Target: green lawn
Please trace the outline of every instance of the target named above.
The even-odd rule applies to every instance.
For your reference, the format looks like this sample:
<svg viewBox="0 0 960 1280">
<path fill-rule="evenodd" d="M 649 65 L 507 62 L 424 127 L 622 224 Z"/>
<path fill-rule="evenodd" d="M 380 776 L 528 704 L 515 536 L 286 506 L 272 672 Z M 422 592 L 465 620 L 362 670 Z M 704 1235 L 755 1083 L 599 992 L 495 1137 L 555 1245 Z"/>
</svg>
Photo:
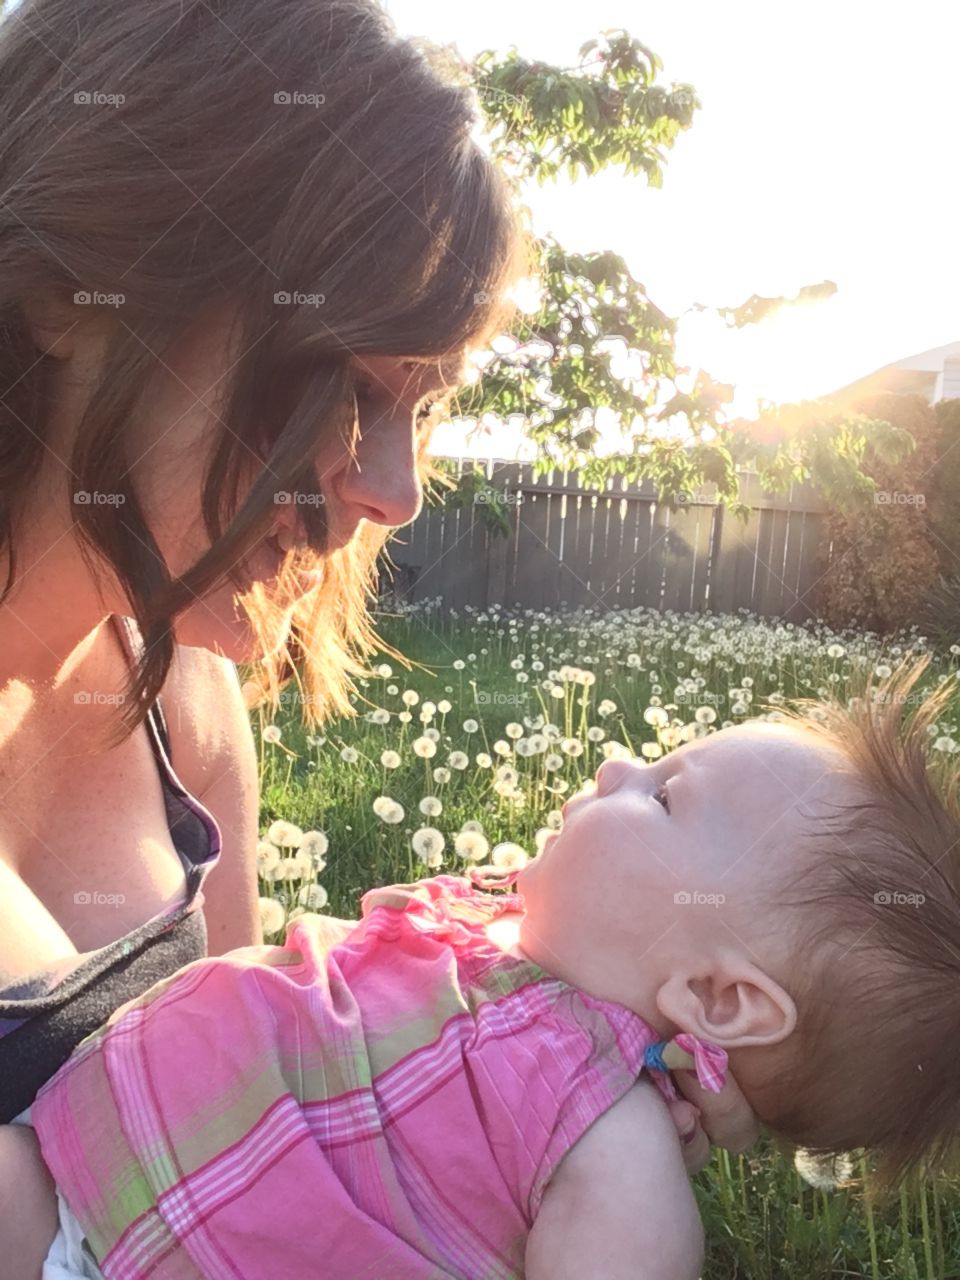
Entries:
<svg viewBox="0 0 960 1280">
<path fill-rule="evenodd" d="M 612 748 L 656 754 L 687 738 L 776 708 L 793 697 L 845 692 L 852 677 L 928 648 L 916 633 L 888 639 L 764 621 L 751 616 L 681 616 L 643 611 L 604 615 L 485 612 L 455 616 L 430 605 L 380 619 L 383 638 L 421 666 L 409 671 L 389 658 L 382 674 L 361 688 L 356 718 L 329 726 L 319 737 L 305 734 L 292 688 L 271 727 L 255 716 L 261 760 L 262 830 L 261 883 L 265 924 L 281 929 L 291 910 L 318 909 L 355 917 L 360 895 L 369 887 L 444 871 L 460 873 L 465 864 L 453 845 L 465 822 L 479 823 L 490 849 L 509 840 L 534 855 L 538 832 Z M 862 1194 L 864 1168 L 855 1156 L 841 1188 L 814 1189 L 771 1144 L 763 1144 L 746 1159 L 719 1154 L 696 1182 L 709 1240 L 704 1280 L 814 1280 L 818 1277 L 960 1278 L 960 1198 L 953 1182 L 904 1192 L 898 1201 L 869 1211 Z M 428 867 L 413 850 L 410 838 L 423 826 L 441 833 L 443 849 Z M 937 749 L 955 751 L 959 712 L 938 727 Z M 930 682 L 955 670 L 957 654 L 934 654 Z M 298 846 L 278 844 L 308 831 L 323 833 Z"/>
</svg>

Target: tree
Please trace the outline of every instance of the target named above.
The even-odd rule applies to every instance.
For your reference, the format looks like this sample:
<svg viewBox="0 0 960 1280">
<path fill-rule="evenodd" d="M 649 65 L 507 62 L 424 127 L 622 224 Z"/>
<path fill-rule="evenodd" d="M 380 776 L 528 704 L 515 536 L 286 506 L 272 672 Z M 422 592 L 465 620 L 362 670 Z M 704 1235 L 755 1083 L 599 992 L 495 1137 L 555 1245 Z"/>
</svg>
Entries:
<svg viewBox="0 0 960 1280">
<path fill-rule="evenodd" d="M 758 422 L 728 421 L 722 407 L 732 399 L 732 389 L 701 373 L 694 382 L 676 361 L 676 322 L 657 308 L 620 256 L 611 251 L 575 255 L 549 237 L 538 242 L 544 303 L 536 317 L 521 317 L 512 348 L 495 356 L 481 380 L 456 402 L 458 417 L 523 415 L 525 433 L 538 444 L 537 470 L 561 464 L 582 470 L 586 483 L 600 487 L 611 474 L 654 481 L 662 500 L 672 503 L 708 483 L 716 486 L 717 497 L 739 512 L 737 466 L 755 462 L 765 487 L 784 490 L 793 481 L 813 480 L 838 504 L 861 502 L 875 486 L 860 467 L 868 441 L 878 456 L 894 463 L 913 447 L 909 432 L 825 401 L 783 407 L 765 406 Z M 700 105 L 692 85 L 656 83 L 663 64 L 655 53 L 620 29 L 583 44 L 578 65 L 570 69 L 521 58 L 514 48 L 500 57 L 488 49 L 466 67 L 490 125 L 492 151 L 513 182 L 521 209 L 520 185 L 531 178 L 542 184 L 565 170 L 573 179 L 618 163 L 627 174 L 644 174 L 650 186 L 662 186 L 665 157 L 681 131 L 689 128 Z M 614 411 L 621 426 L 624 447 L 611 456 L 596 457 L 596 414 L 602 406 Z M 791 300 L 754 297 L 739 306 L 720 309 L 729 324 L 755 323 Z M 610 357 L 619 347 L 641 362 L 642 375 L 627 382 L 611 373 Z M 827 296 L 837 287 L 828 281 L 801 289 L 800 298 Z"/>
</svg>

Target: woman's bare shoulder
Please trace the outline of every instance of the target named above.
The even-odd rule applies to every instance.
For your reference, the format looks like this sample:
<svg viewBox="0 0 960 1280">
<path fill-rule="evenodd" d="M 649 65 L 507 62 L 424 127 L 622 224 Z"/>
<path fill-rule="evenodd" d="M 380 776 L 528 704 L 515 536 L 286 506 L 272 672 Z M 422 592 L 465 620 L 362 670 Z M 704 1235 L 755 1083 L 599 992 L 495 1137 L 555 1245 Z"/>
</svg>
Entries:
<svg viewBox="0 0 960 1280">
<path fill-rule="evenodd" d="M 249 717 L 244 702 L 236 666 L 231 660 L 201 648 L 176 645 L 172 664 L 161 692 L 160 699 L 169 734 L 174 767 L 183 784 L 195 794 L 200 795 L 229 764 L 255 754 Z"/>
</svg>

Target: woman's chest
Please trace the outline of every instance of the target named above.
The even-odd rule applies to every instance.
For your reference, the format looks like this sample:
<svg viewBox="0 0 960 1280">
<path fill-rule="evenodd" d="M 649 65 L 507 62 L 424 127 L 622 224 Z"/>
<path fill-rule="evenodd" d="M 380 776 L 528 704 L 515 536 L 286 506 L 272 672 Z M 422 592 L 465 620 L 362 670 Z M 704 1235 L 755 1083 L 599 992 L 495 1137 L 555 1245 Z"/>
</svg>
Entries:
<svg viewBox="0 0 960 1280">
<path fill-rule="evenodd" d="M 123 743 L 103 753 L 85 752 L 76 734 L 57 756 L 57 766 L 44 769 L 44 758 L 31 759 L 29 749 L 19 758 L 19 773 L 7 755 L 0 759 L 0 871 L 12 896 L 0 901 L 18 899 L 21 919 L 27 911 L 32 919 L 33 954 L 39 948 L 55 961 L 64 950 L 64 934 L 76 951 L 91 951 L 125 934 L 181 897 L 185 889 L 184 871 L 169 830 L 163 790 L 145 725 Z M 0 929 L 0 972 L 9 973 L 24 948 L 11 958 Z M 0 919 L 9 913 L 0 905 Z"/>
</svg>

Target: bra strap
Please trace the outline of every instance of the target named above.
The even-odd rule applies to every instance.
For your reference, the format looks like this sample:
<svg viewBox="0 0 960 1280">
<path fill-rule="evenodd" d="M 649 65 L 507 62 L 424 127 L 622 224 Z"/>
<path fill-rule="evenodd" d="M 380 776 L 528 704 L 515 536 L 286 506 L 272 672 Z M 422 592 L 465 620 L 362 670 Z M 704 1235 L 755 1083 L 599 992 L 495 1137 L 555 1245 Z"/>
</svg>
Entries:
<svg viewBox="0 0 960 1280">
<path fill-rule="evenodd" d="M 132 665 L 139 665 L 144 646 L 143 638 L 134 619 L 120 614 L 112 614 L 111 618 L 122 647 Z M 151 744 L 156 755 L 158 739 L 168 760 L 172 761 L 172 756 L 168 732 L 159 697 L 158 696 L 147 712 Z"/>
</svg>

